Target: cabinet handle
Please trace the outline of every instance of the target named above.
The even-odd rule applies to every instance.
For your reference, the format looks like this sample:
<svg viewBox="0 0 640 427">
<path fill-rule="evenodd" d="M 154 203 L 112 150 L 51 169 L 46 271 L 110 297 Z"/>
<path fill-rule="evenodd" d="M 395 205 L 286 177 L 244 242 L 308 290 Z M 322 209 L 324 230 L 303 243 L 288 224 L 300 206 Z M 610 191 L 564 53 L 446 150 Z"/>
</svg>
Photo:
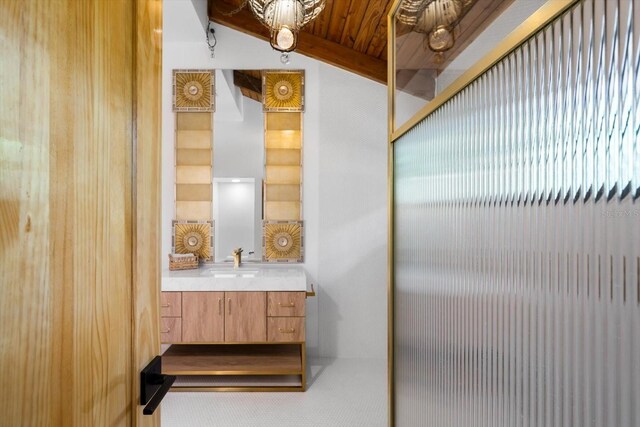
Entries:
<svg viewBox="0 0 640 427">
<path fill-rule="evenodd" d="M 218 314 L 221 315 L 222 315 L 222 299 L 220 298 L 218 298 L 218 309 L 219 307 Z"/>
<path fill-rule="evenodd" d="M 172 330 L 171 329 L 167 329 L 166 331 L 161 330 L 161 333 L 168 333 Z"/>
<path fill-rule="evenodd" d="M 231 300 L 229 297 L 228 302 L 228 313 L 231 314 Z"/>
<path fill-rule="evenodd" d="M 295 333 L 295 329 L 294 328 L 288 329 L 279 328 L 279 332 L 285 334 L 291 334 Z"/>
<path fill-rule="evenodd" d="M 279 306 L 285 308 L 291 308 L 295 307 L 295 303 L 290 301 L 289 303 L 285 303 L 279 302 L 278 303 Z"/>
<path fill-rule="evenodd" d="M 161 308 L 167 308 L 171 306 L 171 304 L 169 303 L 165 304 L 161 304 Z"/>
</svg>

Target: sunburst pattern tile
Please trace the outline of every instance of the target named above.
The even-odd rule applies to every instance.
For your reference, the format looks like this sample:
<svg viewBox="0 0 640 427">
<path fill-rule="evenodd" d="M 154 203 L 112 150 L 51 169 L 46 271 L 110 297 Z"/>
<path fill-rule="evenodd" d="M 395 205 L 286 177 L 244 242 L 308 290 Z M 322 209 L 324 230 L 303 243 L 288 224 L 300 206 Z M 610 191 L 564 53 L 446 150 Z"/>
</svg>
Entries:
<svg viewBox="0 0 640 427">
<path fill-rule="evenodd" d="M 270 262 L 302 262 L 303 258 L 303 226 L 302 221 L 263 221 L 263 261 Z"/>
<path fill-rule="evenodd" d="M 263 74 L 263 108 L 265 112 L 290 111 L 303 111 L 304 107 L 304 71 L 282 71 L 272 72 L 268 71 Z"/>
<path fill-rule="evenodd" d="M 173 220 L 172 247 L 172 252 L 180 254 L 191 253 L 197 256 L 201 260 L 205 262 L 212 262 L 214 258 L 213 239 L 213 221 L 179 221 Z"/>
<path fill-rule="evenodd" d="M 215 79 L 213 70 L 173 70 L 173 111 L 194 111 L 213 112 L 215 109 L 214 83 Z"/>
</svg>

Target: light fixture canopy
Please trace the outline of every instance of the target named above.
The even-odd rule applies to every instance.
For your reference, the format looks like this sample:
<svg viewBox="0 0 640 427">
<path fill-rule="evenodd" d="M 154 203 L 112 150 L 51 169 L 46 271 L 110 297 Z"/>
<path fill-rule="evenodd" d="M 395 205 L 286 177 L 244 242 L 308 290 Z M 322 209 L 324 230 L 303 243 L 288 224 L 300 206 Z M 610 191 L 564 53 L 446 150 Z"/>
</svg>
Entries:
<svg viewBox="0 0 640 427">
<path fill-rule="evenodd" d="M 299 30 L 312 20 L 315 19 L 324 8 L 326 0 L 249 0 L 249 5 L 252 11 L 260 22 L 264 24 L 270 31 L 270 43 L 273 48 L 284 53 L 294 51 L 297 45 L 297 39 Z"/>
</svg>

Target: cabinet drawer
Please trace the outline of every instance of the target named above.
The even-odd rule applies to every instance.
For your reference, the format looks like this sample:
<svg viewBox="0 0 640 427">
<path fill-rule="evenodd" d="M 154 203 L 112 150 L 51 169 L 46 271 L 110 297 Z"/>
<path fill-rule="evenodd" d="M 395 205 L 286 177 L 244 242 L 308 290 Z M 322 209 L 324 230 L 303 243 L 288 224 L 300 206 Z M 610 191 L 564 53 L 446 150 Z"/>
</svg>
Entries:
<svg viewBox="0 0 640 427">
<path fill-rule="evenodd" d="M 161 318 L 161 343 L 180 343 L 182 340 L 182 319 L 175 317 L 168 317 L 164 318 Z"/>
<path fill-rule="evenodd" d="M 161 292 L 161 308 L 160 313 L 161 317 L 181 317 L 182 305 L 182 297 L 181 292 Z"/>
<path fill-rule="evenodd" d="M 305 342 L 305 317 L 270 317 L 268 320 L 268 342 Z"/>
<path fill-rule="evenodd" d="M 305 316 L 305 304 L 306 292 L 268 292 L 268 316 L 277 317 L 300 317 Z"/>
</svg>

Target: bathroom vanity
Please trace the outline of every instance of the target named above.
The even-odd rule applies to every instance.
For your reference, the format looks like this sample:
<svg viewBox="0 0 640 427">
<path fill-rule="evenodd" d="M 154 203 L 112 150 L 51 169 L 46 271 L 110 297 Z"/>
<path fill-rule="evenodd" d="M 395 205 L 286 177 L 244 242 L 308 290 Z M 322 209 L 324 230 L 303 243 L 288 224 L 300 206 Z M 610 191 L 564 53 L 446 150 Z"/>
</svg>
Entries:
<svg viewBox="0 0 640 427">
<path fill-rule="evenodd" d="M 166 271 L 162 278 L 161 309 L 161 339 L 163 344 L 172 344 L 162 355 L 163 373 L 178 376 L 173 389 L 199 391 L 205 390 L 230 391 L 254 390 L 269 391 L 304 391 L 306 383 L 305 322 L 306 297 L 313 294 L 307 291 L 306 274 L 301 266 L 246 264 L 237 269 L 226 265 L 211 265 L 184 271 Z"/>
</svg>

